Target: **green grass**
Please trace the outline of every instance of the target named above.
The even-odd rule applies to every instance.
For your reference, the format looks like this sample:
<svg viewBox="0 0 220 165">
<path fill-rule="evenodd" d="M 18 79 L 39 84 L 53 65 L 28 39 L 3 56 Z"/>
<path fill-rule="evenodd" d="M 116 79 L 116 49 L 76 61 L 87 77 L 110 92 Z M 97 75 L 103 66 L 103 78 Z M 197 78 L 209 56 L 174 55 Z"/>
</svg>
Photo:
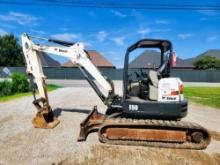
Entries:
<svg viewBox="0 0 220 165">
<path fill-rule="evenodd" d="M 201 104 L 216 108 L 220 109 L 220 87 L 185 87 L 184 92 L 186 98 L 188 98 L 188 100 L 191 100 Z"/>
<path fill-rule="evenodd" d="M 28 96 L 32 95 L 32 92 L 28 92 L 24 93 L 18 93 L 8 96 L 6 96 L 0 97 L 0 102 L 4 102 L 9 101 L 13 99 L 22 98 L 20 97 Z M 60 87 L 61 86 L 59 86 L 52 84 L 48 84 L 47 86 L 47 90 L 48 92 L 51 91 L 55 90 Z"/>
<path fill-rule="evenodd" d="M 48 84 L 47 86 L 47 90 L 50 91 L 57 90 L 55 89 L 60 88 L 60 86 L 52 84 Z"/>
</svg>

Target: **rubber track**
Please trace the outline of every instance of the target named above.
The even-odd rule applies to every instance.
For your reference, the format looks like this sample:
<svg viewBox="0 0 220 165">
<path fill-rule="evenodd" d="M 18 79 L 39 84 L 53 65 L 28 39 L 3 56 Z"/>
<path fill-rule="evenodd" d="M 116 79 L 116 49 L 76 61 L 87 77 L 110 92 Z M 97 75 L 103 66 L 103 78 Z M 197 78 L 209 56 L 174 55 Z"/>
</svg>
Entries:
<svg viewBox="0 0 220 165">
<path fill-rule="evenodd" d="M 159 147 L 168 148 L 189 149 L 197 149 L 195 150 L 205 149 L 209 144 L 211 140 L 211 137 L 208 131 L 204 128 L 199 125 L 194 123 L 178 121 L 158 120 L 142 120 L 132 119 L 120 118 L 117 118 L 113 119 L 107 119 L 101 126 L 98 132 L 99 140 L 104 143 L 114 144 L 119 145 L 135 145 L 142 146 Z M 188 141 L 183 143 L 163 142 L 140 141 L 124 140 L 111 140 L 106 138 L 102 133 L 103 129 L 110 128 L 115 128 L 128 127 L 132 128 L 133 125 L 135 128 L 142 127 L 148 127 L 146 126 L 153 127 L 157 127 L 161 128 L 162 127 L 167 128 L 184 130 L 187 132 L 191 130 L 196 130 L 201 132 L 206 135 L 204 136 L 206 137 L 202 142 L 198 143 L 188 142 Z"/>
</svg>

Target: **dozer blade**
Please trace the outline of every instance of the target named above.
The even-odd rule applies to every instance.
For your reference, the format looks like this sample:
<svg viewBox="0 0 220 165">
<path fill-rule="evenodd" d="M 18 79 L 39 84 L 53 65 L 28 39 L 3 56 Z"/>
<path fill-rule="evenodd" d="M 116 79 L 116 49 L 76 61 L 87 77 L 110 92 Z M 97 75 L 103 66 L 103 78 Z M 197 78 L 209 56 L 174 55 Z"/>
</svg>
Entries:
<svg viewBox="0 0 220 165">
<path fill-rule="evenodd" d="M 89 114 L 86 118 L 80 125 L 80 133 L 78 139 L 78 141 L 85 141 L 89 133 L 94 131 L 98 131 L 99 128 L 101 124 L 102 124 L 106 117 L 105 115 L 98 113 L 97 108 L 97 106 L 94 106 L 94 108 Z"/>
<path fill-rule="evenodd" d="M 37 113 L 35 117 L 33 118 L 32 123 L 35 128 L 51 129 L 52 129 L 57 126 L 60 122 L 56 117 L 55 118 L 52 111 L 47 114 Z"/>
</svg>

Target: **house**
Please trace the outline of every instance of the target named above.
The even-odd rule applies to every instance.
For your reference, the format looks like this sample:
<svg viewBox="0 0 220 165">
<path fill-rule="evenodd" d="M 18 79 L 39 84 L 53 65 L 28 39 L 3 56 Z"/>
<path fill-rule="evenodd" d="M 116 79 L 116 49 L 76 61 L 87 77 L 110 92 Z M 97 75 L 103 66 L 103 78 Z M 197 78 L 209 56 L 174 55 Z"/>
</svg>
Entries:
<svg viewBox="0 0 220 165">
<path fill-rule="evenodd" d="M 153 68 L 154 66 L 156 67 L 160 66 L 161 61 L 160 58 L 160 53 L 156 51 L 149 51 L 147 50 L 145 51 L 130 62 L 129 65 L 130 68 Z M 129 57 L 132 58 L 132 55 Z"/>
<path fill-rule="evenodd" d="M 40 57 L 41 61 L 43 67 L 60 67 L 60 63 L 52 58 L 47 54 L 45 53 L 41 53 Z"/>
<path fill-rule="evenodd" d="M 178 64 L 178 60 L 177 62 L 177 66 L 174 68 L 187 69 L 194 69 L 193 62 L 196 60 L 200 59 L 201 57 L 208 56 L 214 57 L 218 59 L 220 59 L 220 50 L 218 49 L 210 49 L 194 57 L 185 59 L 183 61 L 181 58 L 182 62 L 181 64 Z"/>
<path fill-rule="evenodd" d="M 185 61 L 189 62 L 190 63 L 194 63 L 192 62 L 202 57 L 207 56 L 216 57 L 214 58 L 220 59 L 220 49 L 210 49 L 205 52 L 200 54 L 195 57 L 186 59 Z"/>
<path fill-rule="evenodd" d="M 103 68 L 117 68 L 103 56 L 98 52 L 94 50 L 89 50 L 91 51 L 87 51 L 89 56 L 91 60 L 94 64 L 96 67 Z M 60 66 L 65 67 L 77 67 L 76 63 L 71 63 L 73 62 L 69 60 Z"/>
<path fill-rule="evenodd" d="M 152 50 L 147 50 L 145 51 L 133 60 L 130 62 L 129 67 L 132 68 L 156 68 L 160 66 L 161 62 L 161 56 L 160 52 L 159 52 Z M 190 69 L 194 68 L 191 62 L 189 62 L 178 57 L 177 57 L 176 61 L 176 65 L 175 68 L 188 69 Z"/>
</svg>

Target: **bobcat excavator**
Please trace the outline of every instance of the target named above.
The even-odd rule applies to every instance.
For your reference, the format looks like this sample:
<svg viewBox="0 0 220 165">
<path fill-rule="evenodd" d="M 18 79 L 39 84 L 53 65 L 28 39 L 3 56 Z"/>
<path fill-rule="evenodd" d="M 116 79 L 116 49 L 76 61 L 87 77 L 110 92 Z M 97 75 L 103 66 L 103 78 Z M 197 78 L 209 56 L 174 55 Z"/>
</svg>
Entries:
<svg viewBox="0 0 220 165">
<path fill-rule="evenodd" d="M 30 36 L 24 33 L 22 36 L 22 45 L 27 67 L 26 71 L 30 78 L 30 82 L 33 89 L 34 100 L 33 103 L 37 109 L 37 113 L 32 122 L 35 128 L 53 128 L 60 122 L 54 115 L 49 102 L 45 80 L 46 78 L 43 72 L 40 57 L 46 53 L 67 57 L 74 63 L 77 64 L 83 75 L 102 101 L 108 107 L 105 114 L 98 113 L 96 105 L 87 117 L 80 125 L 81 128 L 78 141 L 85 141 L 89 133 L 96 131 L 98 132 L 99 140 L 104 143 L 123 145 L 137 145 L 157 147 L 179 148 L 186 149 L 203 149 L 207 147 L 211 139 L 209 132 L 204 128 L 197 124 L 193 123 L 180 121 L 180 119 L 187 115 L 187 102 L 184 98 L 183 91 L 183 82 L 178 78 L 170 77 L 170 69 L 175 61 L 175 54 L 172 49 L 172 45 L 170 41 L 166 40 L 146 39 L 141 40 L 128 47 L 125 57 L 123 75 L 123 97 L 115 94 L 113 82 L 101 74 L 97 67 L 92 63 L 89 56 L 82 43 L 75 43 L 52 39 Z M 130 74 L 129 65 L 129 59 L 131 52 L 139 48 L 157 48 L 160 50 L 161 60 L 159 67 L 150 69 L 148 73 L 142 70 L 141 74 L 136 72 L 136 77 Z M 40 97 L 36 99 L 35 91 L 37 87 Z M 47 42 L 49 44 L 35 43 L 35 40 Z M 103 89 L 108 92 L 103 93 Z"/>
</svg>

